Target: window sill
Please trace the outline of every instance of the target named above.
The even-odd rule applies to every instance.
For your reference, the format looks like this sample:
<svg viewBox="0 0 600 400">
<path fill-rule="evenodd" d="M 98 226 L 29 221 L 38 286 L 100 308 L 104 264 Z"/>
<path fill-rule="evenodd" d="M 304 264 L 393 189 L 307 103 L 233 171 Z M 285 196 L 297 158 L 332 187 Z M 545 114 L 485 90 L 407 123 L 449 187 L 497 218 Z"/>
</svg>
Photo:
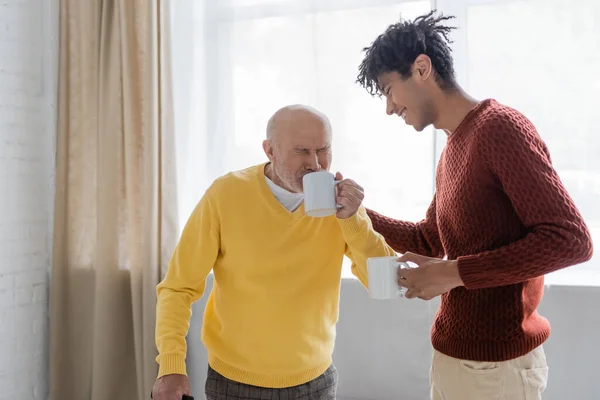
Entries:
<svg viewBox="0 0 600 400">
<path fill-rule="evenodd" d="M 546 275 L 545 280 L 545 286 L 567 286 L 590 287 L 600 287 L 600 268 L 580 269 L 575 268 L 571 269 L 568 268 Z"/>
<path fill-rule="evenodd" d="M 557 271 L 553 273 L 546 275 L 545 280 L 545 287 L 600 287 L 600 268 L 588 269 L 571 269 L 567 268 L 567 269 Z M 343 271 L 342 276 L 342 280 L 349 280 L 358 281 L 358 279 L 348 271 Z"/>
</svg>

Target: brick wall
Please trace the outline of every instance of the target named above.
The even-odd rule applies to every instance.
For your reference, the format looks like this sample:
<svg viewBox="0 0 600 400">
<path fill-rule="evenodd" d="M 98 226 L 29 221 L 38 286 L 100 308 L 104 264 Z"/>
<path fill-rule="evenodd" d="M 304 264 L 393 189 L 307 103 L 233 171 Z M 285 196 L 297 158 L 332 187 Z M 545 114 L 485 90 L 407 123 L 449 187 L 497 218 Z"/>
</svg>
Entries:
<svg viewBox="0 0 600 400">
<path fill-rule="evenodd" d="M 51 246 L 52 181 L 55 128 L 57 34 L 56 0 L 0 0 L 0 400 L 45 400 L 48 392 L 48 293 Z"/>
</svg>

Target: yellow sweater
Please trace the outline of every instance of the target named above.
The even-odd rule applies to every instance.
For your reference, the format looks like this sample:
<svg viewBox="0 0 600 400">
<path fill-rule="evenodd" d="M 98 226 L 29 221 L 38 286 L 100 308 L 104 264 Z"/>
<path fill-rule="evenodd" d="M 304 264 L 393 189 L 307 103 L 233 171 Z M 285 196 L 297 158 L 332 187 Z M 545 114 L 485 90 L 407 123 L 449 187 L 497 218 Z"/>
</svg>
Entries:
<svg viewBox="0 0 600 400">
<path fill-rule="evenodd" d="M 313 218 L 304 215 L 303 205 L 293 212 L 287 211 L 276 199 L 267 185 L 262 164 L 218 178 L 206 192 L 188 220 L 171 260 L 165 279 L 158 286 L 156 341 L 158 350 L 159 376 L 175 373 L 185 374 L 186 337 L 189 327 L 191 304 L 203 295 L 207 275 L 214 270 L 214 284 L 206 305 L 202 334 L 211 367 L 224 376 L 235 381 L 257 386 L 277 388 L 299 385 L 318 377 L 331 365 L 335 338 L 343 258 L 345 254 L 353 261 L 352 271 L 367 288 L 366 258 L 377 256 L 387 256 L 396 254 L 373 229 L 363 207 L 352 217 L 342 220 L 335 217 Z"/>
</svg>

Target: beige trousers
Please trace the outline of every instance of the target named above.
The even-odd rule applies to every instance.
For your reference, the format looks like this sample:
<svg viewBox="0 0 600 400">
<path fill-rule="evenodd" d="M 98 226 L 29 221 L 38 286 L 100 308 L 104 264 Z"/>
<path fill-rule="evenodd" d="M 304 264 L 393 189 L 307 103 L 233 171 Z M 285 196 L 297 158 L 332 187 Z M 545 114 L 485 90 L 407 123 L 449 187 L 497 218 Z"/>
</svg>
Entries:
<svg viewBox="0 0 600 400">
<path fill-rule="evenodd" d="M 548 376 L 548 368 L 544 351 L 542 345 L 524 356 L 504 362 L 479 362 L 452 358 L 434 350 L 432 365 L 430 372 L 431 400 L 540 400 L 546 387 Z"/>
</svg>

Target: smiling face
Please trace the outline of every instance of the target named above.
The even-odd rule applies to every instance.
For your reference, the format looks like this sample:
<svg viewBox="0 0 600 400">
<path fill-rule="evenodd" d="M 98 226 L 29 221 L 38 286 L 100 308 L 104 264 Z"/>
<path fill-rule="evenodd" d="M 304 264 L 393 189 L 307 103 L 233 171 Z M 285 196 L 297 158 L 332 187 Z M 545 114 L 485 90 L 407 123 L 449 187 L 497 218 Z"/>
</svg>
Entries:
<svg viewBox="0 0 600 400">
<path fill-rule="evenodd" d="M 303 192 L 303 176 L 308 173 L 323 170 L 329 170 L 332 159 L 331 146 L 331 130 L 329 122 L 325 116 L 308 107 L 286 107 L 274 115 L 269 124 L 269 136 L 263 143 L 264 150 L 272 165 L 273 174 L 272 179 L 276 184 L 292 192 Z"/>
<path fill-rule="evenodd" d="M 424 55 L 420 55 L 415 61 L 411 69 L 412 75 L 405 79 L 398 72 L 386 72 L 380 75 L 378 79 L 378 83 L 382 93 L 386 99 L 386 113 L 389 115 L 397 115 L 403 118 L 406 123 L 414 127 L 415 130 L 420 131 L 433 124 L 437 117 L 438 112 L 434 100 L 434 93 L 438 88 L 434 76 L 429 58 Z"/>
</svg>

